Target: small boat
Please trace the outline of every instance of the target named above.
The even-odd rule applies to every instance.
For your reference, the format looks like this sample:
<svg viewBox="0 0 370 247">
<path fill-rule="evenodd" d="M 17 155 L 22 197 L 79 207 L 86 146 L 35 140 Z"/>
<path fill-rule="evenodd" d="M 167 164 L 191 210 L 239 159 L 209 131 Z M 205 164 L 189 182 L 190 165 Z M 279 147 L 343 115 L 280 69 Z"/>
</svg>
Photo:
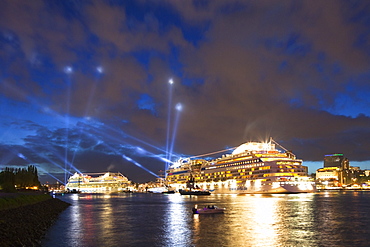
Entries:
<svg viewBox="0 0 370 247">
<path fill-rule="evenodd" d="M 175 192 L 175 190 L 165 190 L 167 191 L 163 191 L 162 194 L 174 194 Z"/>
<path fill-rule="evenodd" d="M 166 187 L 162 186 L 164 187 L 156 187 L 147 189 L 147 192 L 150 193 L 162 193 L 166 191 L 168 191 Z"/>
<path fill-rule="evenodd" d="M 82 192 L 81 191 L 76 189 L 71 189 L 73 190 L 67 189 L 64 193 L 78 194 Z"/>
<path fill-rule="evenodd" d="M 157 185 L 160 185 L 157 187 L 155 187 L 147 189 L 147 192 L 149 193 L 153 193 L 170 194 L 174 194 L 176 192 L 175 189 L 170 186 L 166 185 L 163 178 L 157 178 Z"/>
<path fill-rule="evenodd" d="M 195 214 L 215 214 L 224 213 L 225 209 L 226 208 L 219 208 L 215 206 L 209 206 L 201 208 L 198 208 L 196 204 L 195 206 L 192 210 L 194 215 Z"/>
<path fill-rule="evenodd" d="M 176 191 L 168 187 L 154 187 L 156 188 L 151 188 L 146 191 L 149 193 L 154 193 L 169 194 L 174 194 L 175 192 Z"/>
<path fill-rule="evenodd" d="M 206 190 L 184 190 L 180 189 L 179 192 L 182 195 L 209 195 L 212 193 Z"/>
</svg>

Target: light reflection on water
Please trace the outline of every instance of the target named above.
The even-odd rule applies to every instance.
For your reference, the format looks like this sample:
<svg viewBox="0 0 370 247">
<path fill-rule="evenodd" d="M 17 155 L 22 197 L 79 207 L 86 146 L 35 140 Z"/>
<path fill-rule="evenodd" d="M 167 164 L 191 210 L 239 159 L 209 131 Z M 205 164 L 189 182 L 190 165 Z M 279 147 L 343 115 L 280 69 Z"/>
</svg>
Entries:
<svg viewBox="0 0 370 247">
<path fill-rule="evenodd" d="M 189 242 L 189 236 L 191 236 L 191 230 L 187 226 L 187 219 L 189 216 L 189 212 L 187 207 L 183 203 L 183 198 L 179 195 L 172 195 L 167 198 L 169 199 L 168 212 L 164 216 L 164 224 L 168 226 L 165 229 L 165 237 L 166 241 L 164 244 L 167 246 L 190 246 L 191 242 Z"/>
<path fill-rule="evenodd" d="M 79 222 L 82 220 L 80 216 L 81 216 L 80 209 L 81 211 L 81 207 L 70 207 L 69 214 L 68 218 L 71 219 L 71 224 L 67 227 L 70 227 L 70 231 L 68 231 L 71 236 L 71 239 L 77 240 L 81 238 L 79 237 L 82 236 L 82 229 L 79 225 Z M 76 195 L 72 195 L 71 198 L 74 202 L 78 203 L 78 196 Z"/>
<path fill-rule="evenodd" d="M 370 223 L 370 192 L 351 192 L 282 195 L 214 195 L 201 197 L 191 196 L 152 194 L 71 194 L 60 198 L 71 203 L 70 207 L 61 214 L 59 219 L 49 231 L 42 242 L 42 246 L 367 246 L 370 239 L 368 227 Z M 200 206 L 211 205 L 216 205 L 227 209 L 224 214 L 207 215 L 193 215 L 191 209 L 196 203 Z"/>
</svg>

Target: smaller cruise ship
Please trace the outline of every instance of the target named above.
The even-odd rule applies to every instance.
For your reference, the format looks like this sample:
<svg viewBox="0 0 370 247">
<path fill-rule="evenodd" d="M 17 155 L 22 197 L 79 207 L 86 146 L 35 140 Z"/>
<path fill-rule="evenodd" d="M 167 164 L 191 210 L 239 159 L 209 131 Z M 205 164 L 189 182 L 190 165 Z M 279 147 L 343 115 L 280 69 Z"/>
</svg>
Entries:
<svg viewBox="0 0 370 247">
<path fill-rule="evenodd" d="M 82 174 L 76 173 L 68 179 L 68 183 L 66 185 L 66 191 L 69 192 L 94 193 L 106 193 L 126 191 L 128 190 L 128 186 L 130 182 L 127 177 L 118 172 L 117 173 L 109 172 L 104 173 Z"/>
<path fill-rule="evenodd" d="M 232 153 L 213 160 L 198 159 L 181 159 L 170 167 L 166 172 L 166 183 L 177 190 L 195 188 L 212 191 L 212 194 L 249 193 L 306 193 L 315 191 L 315 184 L 313 179 L 308 176 L 308 171 L 307 167 L 302 165 L 302 160 L 298 159 L 292 152 L 287 150 L 277 143 L 271 138 L 269 142 L 265 143 L 259 142 L 251 142 L 245 143 L 236 148 Z M 282 150 L 276 149 L 277 144 Z"/>
</svg>

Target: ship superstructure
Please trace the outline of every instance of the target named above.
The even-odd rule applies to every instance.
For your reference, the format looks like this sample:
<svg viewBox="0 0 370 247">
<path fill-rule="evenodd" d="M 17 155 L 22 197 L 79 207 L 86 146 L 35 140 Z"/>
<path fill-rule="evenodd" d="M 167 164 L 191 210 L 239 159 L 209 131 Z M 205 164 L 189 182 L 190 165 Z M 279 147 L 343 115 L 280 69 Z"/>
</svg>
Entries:
<svg viewBox="0 0 370 247">
<path fill-rule="evenodd" d="M 226 154 L 219 158 L 208 161 L 204 159 L 181 159 L 169 168 L 166 179 L 168 184 L 178 190 L 196 186 L 202 189 L 206 189 L 218 193 L 292 193 L 313 192 L 315 188 L 313 180 L 307 176 L 308 171 L 307 167 L 302 165 L 302 160 L 296 158 L 294 154 L 280 146 L 284 150 L 281 151 L 276 148 L 276 142 L 271 139 L 270 142 L 265 143 L 257 142 L 251 142 L 245 143 L 236 148 L 231 154 Z"/>
<path fill-rule="evenodd" d="M 66 191 L 76 191 L 84 193 L 101 193 L 118 192 L 127 190 L 130 183 L 127 177 L 118 172 L 117 173 L 109 172 L 104 173 L 84 174 L 76 173 L 70 177 L 66 186 Z"/>
</svg>

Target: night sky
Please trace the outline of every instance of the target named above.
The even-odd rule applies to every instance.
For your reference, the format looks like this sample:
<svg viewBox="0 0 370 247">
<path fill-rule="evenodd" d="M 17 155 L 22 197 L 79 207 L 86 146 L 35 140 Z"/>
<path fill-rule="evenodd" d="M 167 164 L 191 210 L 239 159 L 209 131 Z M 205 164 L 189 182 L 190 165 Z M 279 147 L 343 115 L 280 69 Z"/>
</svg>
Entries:
<svg viewBox="0 0 370 247">
<path fill-rule="evenodd" d="M 174 159 L 208 153 L 238 146 L 246 141 L 263 141 L 271 137 L 301 158 L 311 174 L 323 165 L 324 154 L 343 153 L 350 161 L 350 165 L 370 170 L 370 1 L 229 1 L 179 1 L 113 1 L 1 0 L 0 8 L 0 168 L 36 165 L 41 182 L 62 182 L 76 171 L 89 173 L 94 172 L 119 171 L 135 182 L 153 181 L 165 166 L 164 158 Z M 173 151 L 172 155 L 166 154 L 166 150 Z"/>
</svg>

